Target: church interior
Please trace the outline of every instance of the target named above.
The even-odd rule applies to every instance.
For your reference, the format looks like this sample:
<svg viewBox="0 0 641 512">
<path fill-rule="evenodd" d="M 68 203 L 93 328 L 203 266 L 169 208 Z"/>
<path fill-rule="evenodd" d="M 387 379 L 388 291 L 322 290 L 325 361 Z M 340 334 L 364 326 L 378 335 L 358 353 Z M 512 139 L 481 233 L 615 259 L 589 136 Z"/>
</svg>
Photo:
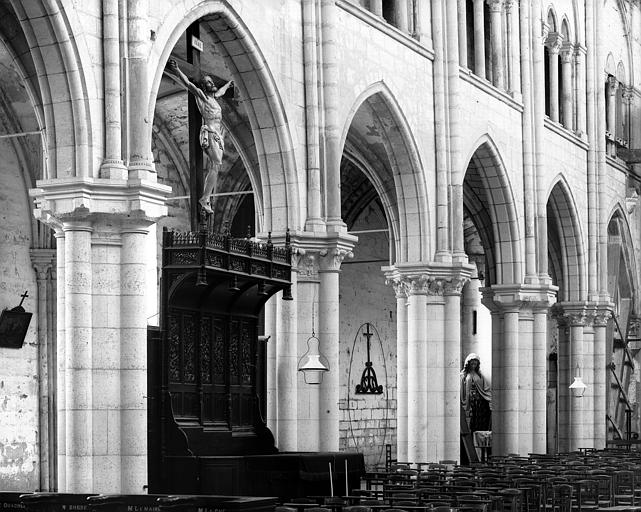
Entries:
<svg viewBox="0 0 641 512">
<path fill-rule="evenodd" d="M 0 338 L 0 494 L 43 492 L 72 494 L 298 496 L 369 490 L 360 497 L 389 499 L 381 468 L 400 485 L 436 485 L 443 491 L 456 469 L 461 479 L 499 479 L 497 465 L 556 466 L 556 476 L 569 465 L 599 462 L 633 478 L 641 491 L 641 314 L 641 3 L 637 0 L 264 0 L 0 0 L 0 217 Z M 488 503 L 482 512 L 523 509 L 534 497 L 526 490 Z M 560 492 L 588 493 L 579 483 L 551 482 L 537 494 L 541 511 Z M 615 488 L 620 481 L 595 478 L 589 486 Z M 273 505 L 234 501 L 229 510 Z M 404 511 L 426 511 L 415 495 Z M 609 507 L 636 505 L 613 497 Z"/>
</svg>

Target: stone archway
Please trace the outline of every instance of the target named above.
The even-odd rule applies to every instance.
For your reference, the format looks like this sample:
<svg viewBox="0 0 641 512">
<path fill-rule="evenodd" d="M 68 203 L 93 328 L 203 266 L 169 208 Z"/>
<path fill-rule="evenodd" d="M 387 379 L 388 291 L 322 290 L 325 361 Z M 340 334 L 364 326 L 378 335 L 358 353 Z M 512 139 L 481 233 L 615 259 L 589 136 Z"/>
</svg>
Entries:
<svg viewBox="0 0 641 512">
<path fill-rule="evenodd" d="M 340 282 L 341 310 L 350 312 L 341 316 L 341 331 L 347 334 L 341 338 L 341 360 L 346 361 L 346 374 L 341 379 L 341 396 L 346 402 L 342 420 L 341 446 L 348 449 L 356 449 L 365 453 L 367 465 L 373 466 L 384 461 L 386 444 L 407 448 L 408 383 L 407 360 L 408 356 L 407 327 L 402 320 L 405 313 L 405 304 L 397 306 L 393 290 L 386 285 L 380 267 L 387 267 L 393 281 L 405 263 L 429 260 L 428 199 L 414 140 L 404 115 L 386 84 L 380 82 L 367 87 L 356 100 L 347 118 L 347 123 L 343 131 L 343 155 L 341 165 L 341 215 L 349 230 L 360 238 L 354 249 L 354 258 L 343 262 Z M 384 392 L 377 396 L 360 396 L 354 393 L 367 359 L 363 339 L 357 339 L 359 327 L 368 322 L 379 336 L 372 338 L 372 363 Z M 375 427 L 359 428 L 367 415 L 379 415 L 382 419 Z M 388 397 L 397 395 L 397 409 L 389 409 Z M 396 345 L 389 344 L 396 337 Z"/>
<path fill-rule="evenodd" d="M 222 78 L 232 79 L 240 94 L 235 100 L 243 105 L 235 105 L 228 101 L 223 107 L 223 120 L 249 178 L 254 194 L 260 231 L 280 231 L 300 229 L 304 221 L 301 211 L 292 140 L 288 127 L 287 115 L 271 72 L 266 66 L 260 48 L 236 12 L 223 2 L 213 2 L 206 5 L 200 2 L 187 2 L 183 9 L 176 9 L 169 12 L 155 41 L 158 57 L 150 61 L 150 67 L 153 71 L 148 110 L 152 118 L 158 102 L 162 98 L 164 66 L 188 27 L 198 21 L 203 28 L 203 39 L 216 48 L 215 60 L 203 63 L 203 69 Z"/>
</svg>

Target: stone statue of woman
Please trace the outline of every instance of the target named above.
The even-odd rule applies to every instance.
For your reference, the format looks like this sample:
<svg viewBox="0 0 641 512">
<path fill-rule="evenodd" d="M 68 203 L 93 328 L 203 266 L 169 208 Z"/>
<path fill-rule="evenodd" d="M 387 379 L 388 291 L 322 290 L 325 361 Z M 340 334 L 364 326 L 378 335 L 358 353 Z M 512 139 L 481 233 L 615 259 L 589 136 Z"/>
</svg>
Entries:
<svg viewBox="0 0 641 512">
<path fill-rule="evenodd" d="M 489 383 L 482 374 L 480 370 L 480 359 L 478 355 L 474 353 L 470 353 L 465 360 L 464 366 L 460 374 L 460 395 L 462 407 L 465 413 L 470 432 L 479 431 L 487 431 L 491 430 L 491 389 Z"/>
</svg>

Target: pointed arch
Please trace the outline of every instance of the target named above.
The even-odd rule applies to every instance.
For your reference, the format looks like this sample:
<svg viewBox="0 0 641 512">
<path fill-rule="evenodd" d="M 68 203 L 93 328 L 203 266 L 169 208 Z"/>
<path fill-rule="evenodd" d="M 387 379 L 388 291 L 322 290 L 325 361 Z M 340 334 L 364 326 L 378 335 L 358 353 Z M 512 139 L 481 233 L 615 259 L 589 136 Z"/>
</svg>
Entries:
<svg viewBox="0 0 641 512">
<path fill-rule="evenodd" d="M 545 19 L 549 27 L 549 32 L 557 32 L 559 28 L 558 17 L 555 10 L 554 5 L 550 4 L 546 10 L 546 15 Z"/>
<path fill-rule="evenodd" d="M 46 130 L 46 136 L 49 158 L 45 178 L 56 178 L 97 175 L 99 167 L 93 154 L 94 138 L 102 136 L 101 132 L 94 133 L 95 125 L 92 121 L 91 103 L 88 99 L 95 95 L 88 90 L 97 91 L 92 73 L 81 73 L 81 69 L 89 69 L 92 61 L 83 38 L 73 32 L 69 17 L 76 14 L 74 10 L 65 10 L 58 0 L 33 0 L 27 13 L 22 2 L 12 2 L 22 32 L 20 39 L 24 38 L 35 72 L 33 79 L 37 79 Z M 48 30 L 41 29 L 43 22 Z M 39 11 L 42 15 L 36 16 Z"/>
<path fill-rule="evenodd" d="M 629 74 L 631 82 L 634 80 L 634 61 L 635 63 L 634 54 L 633 41 L 634 41 L 630 9 L 627 2 L 624 0 L 616 0 L 617 9 L 621 17 L 621 22 L 623 26 L 627 55 L 627 64 L 626 68 L 631 72 Z M 627 85 L 633 85 L 632 83 Z"/>
<path fill-rule="evenodd" d="M 356 98 L 347 116 L 341 138 L 341 144 L 345 158 L 361 162 L 360 168 L 371 182 L 383 205 L 391 235 L 395 242 L 396 263 L 428 260 L 432 255 L 430 248 L 428 202 L 427 192 L 422 163 L 408 122 L 394 95 L 385 82 L 381 81 L 370 85 Z M 366 156 L 359 148 L 369 148 Z"/>
<path fill-rule="evenodd" d="M 291 133 L 289 129 L 285 108 L 273 76 L 266 63 L 258 44 L 236 11 L 224 2 L 191 0 L 182 3 L 183 9 L 172 9 L 160 24 L 149 63 L 151 83 L 147 114 L 152 118 L 164 67 L 176 43 L 189 26 L 199 20 L 207 24 L 215 40 L 216 46 L 241 93 L 245 110 L 248 116 L 258 162 L 259 177 L 253 176 L 250 180 L 252 184 L 261 183 L 261 190 L 255 190 L 256 196 L 263 196 L 256 204 L 264 204 L 262 231 L 273 231 L 302 228 L 305 213 L 300 210 L 299 186 Z M 145 135 L 151 140 L 151 130 Z"/>
<path fill-rule="evenodd" d="M 548 254 L 553 263 L 552 267 L 557 278 L 555 284 L 559 285 L 558 300 L 562 302 L 584 300 L 587 296 L 587 281 L 586 250 L 575 200 L 570 187 L 564 175 L 560 174 L 553 180 L 547 196 L 547 214 L 549 245 Z"/>
<path fill-rule="evenodd" d="M 573 33 L 571 29 L 571 24 L 568 18 L 564 15 L 561 22 L 561 33 L 564 37 L 564 41 L 567 42 L 572 42 L 574 41 L 573 37 Z"/>
<path fill-rule="evenodd" d="M 613 54 L 610 52 L 607 56 L 606 58 L 605 71 L 608 75 L 616 76 L 616 65 Z"/>
<path fill-rule="evenodd" d="M 607 226 L 608 232 L 608 259 L 607 263 L 608 281 L 608 292 L 614 303 L 619 305 L 622 300 L 629 300 L 631 303 L 627 309 L 630 314 L 639 315 L 638 292 L 640 288 L 638 273 L 634 270 L 637 268 L 633 240 L 624 206 L 618 203 L 612 208 Z"/>
<path fill-rule="evenodd" d="M 466 160 L 468 163 L 463 185 L 464 207 L 476 226 L 485 250 L 487 269 L 487 285 L 520 283 L 523 278 L 522 251 L 520 243 L 521 237 L 519 233 L 518 217 L 513 193 L 504 164 L 497 147 L 489 134 L 484 134 L 474 144 Z"/>
</svg>

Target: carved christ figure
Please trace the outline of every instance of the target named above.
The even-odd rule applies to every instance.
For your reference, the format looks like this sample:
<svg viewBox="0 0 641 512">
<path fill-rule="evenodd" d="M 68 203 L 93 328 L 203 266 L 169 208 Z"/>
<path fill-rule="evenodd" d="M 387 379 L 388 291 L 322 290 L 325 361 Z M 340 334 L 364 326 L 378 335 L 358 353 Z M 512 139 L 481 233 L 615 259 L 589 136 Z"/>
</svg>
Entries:
<svg viewBox="0 0 641 512">
<path fill-rule="evenodd" d="M 199 136 L 200 145 L 207 157 L 206 172 L 203 193 L 198 202 L 207 214 L 213 214 L 215 203 L 214 194 L 223 159 L 224 147 L 222 128 L 222 111 L 217 99 L 223 95 L 232 84 L 231 80 L 221 87 L 217 88 L 211 76 L 206 74 L 199 85 L 192 82 L 179 68 L 175 60 L 171 58 L 168 63 L 169 69 L 173 75 L 169 75 L 175 82 L 182 86 L 195 97 L 197 106 L 202 118 L 202 124 Z"/>
</svg>

